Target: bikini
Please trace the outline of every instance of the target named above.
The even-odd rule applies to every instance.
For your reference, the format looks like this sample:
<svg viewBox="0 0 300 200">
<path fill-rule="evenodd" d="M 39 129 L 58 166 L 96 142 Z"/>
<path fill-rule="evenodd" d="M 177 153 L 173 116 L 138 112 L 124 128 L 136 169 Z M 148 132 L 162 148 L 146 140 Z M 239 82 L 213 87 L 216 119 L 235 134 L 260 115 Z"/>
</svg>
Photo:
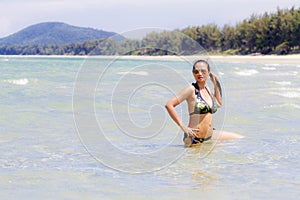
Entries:
<svg viewBox="0 0 300 200">
<path fill-rule="evenodd" d="M 208 90 L 206 86 L 205 88 L 206 90 L 210 96 L 212 100 L 212 107 L 209 106 L 207 102 L 203 99 L 200 92 L 199 87 L 196 82 L 192 84 L 195 88 L 196 101 L 195 105 L 194 110 L 191 114 L 190 112 L 190 116 L 196 114 L 205 114 L 210 113 L 212 114 L 216 112 L 217 110 L 217 106 L 212 96 Z M 210 136 L 206 138 L 201 138 L 191 137 L 192 141 L 192 145 L 193 144 L 203 143 L 203 142 L 208 140 L 211 139 L 211 136 Z M 184 133 L 184 139 L 188 136 L 186 135 L 188 134 Z"/>
<path fill-rule="evenodd" d="M 209 106 L 207 102 L 203 99 L 200 92 L 199 87 L 196 83 L 191 84 L 195 87 L 196 103 L 195 102 L 194 112 L 190 113 L 190 115 L 197 114 L 215 113 L 217 110 L 217 106 L 213 98 L 207 88 L 206 86 L 205 88 L 206 90 L 210 96 L 212 100 L 212 107 Z"/>
</svg>

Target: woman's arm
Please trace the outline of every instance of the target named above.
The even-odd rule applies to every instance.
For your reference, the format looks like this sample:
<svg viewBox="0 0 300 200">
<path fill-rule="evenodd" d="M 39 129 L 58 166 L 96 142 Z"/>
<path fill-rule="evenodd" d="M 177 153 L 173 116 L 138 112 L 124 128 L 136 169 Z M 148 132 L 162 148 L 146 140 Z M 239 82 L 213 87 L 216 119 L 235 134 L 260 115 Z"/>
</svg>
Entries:
<svg viewBox="0 0 300 200">
<path fill-rule="evenodd" d="M 218 78 L 215 74 L 211 73 L 210 74 L 210 78 L 214 86 L 214 96 L 216 100 L 217 106 L 220 107 L 222 106 L 222 90 L 221 85 Z"/>
<path fill-rule="evenodd" d="M 180 104 L 179 100 L 178 100 L 177 96 L 175 96 L 170 99 L 169 100 L 166 104 L 165 106 L 170 116 L 177 125 L 180 126 L 182 125 L 182 122 L 178 114 L 175 109 L 176 106 Z"/>
<path fill-rule="evenodd" d="M 168 101 L 165 106 L 170 116 L 173 120 L 182 130 L 183 131 L 190 136 L 195 136 L 196 134 L 192 131 L 196 131 L 196 129 L 192 129 L 184 125 L 181 120 L 178 114 L 175 109 L 175 107 L 181 103 L 182 101 L 187 100 L 194 91 L 193 91 L 192 87 L 189 86 L 184 89 L 177 95 L 168 100 Z"/>
</svg>

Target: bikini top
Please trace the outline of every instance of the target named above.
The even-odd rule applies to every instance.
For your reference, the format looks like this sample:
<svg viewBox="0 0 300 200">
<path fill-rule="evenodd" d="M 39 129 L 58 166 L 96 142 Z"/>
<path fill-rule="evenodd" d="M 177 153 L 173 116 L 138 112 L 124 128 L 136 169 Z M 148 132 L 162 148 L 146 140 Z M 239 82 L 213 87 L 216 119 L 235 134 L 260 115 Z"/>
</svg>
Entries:
<svg viewBox="0 0 300 200">
<path fill-rule="evenodd" d="M 217 110 L 217 106 L 213 98 L 207 88 L 205 87 L 206 90 L 210 96 L 212 100 L 212 107 L 209 107 L 208 103 L 202 98 L 198 85 L 195 83 L 191 84 L 195 87 L 196 103 L 195 102 L 194 112 L 190 113 L 190 115 L 197 114 L 215 113 Z"/>
</svg>

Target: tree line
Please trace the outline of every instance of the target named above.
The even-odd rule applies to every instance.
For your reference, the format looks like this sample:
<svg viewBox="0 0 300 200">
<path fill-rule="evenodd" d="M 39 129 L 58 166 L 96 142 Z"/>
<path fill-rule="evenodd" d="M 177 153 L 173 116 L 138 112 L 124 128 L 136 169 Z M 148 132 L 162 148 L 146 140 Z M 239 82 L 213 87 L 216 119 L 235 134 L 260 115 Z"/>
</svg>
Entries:
<svg viewBox="0 0 300 200">
<path fill-rule="evenodd" d="M 139 40 L 127 39 L 120 41 L 109 38 L 83 42 L 84 43 L 76 43 L 61 45 L 48 45 L 0 46 L 0 54 L 3 55 L 116 55 L 120 54 L 135 55 L 185 55 L 196 54 L 203 51 L 235 55 L 258 54 L 281 54 L 300 53 L 300 8 L 293 7 L 289 9 L 282 9 L 278 8 L 276 13 L 265 13 L 261 15 L 253 15 L 234 26 L 227 24 L 221 27 L 213 24 L 189 27 L 179 30 L 148 33 L 143 39 Z"/>
</svg>

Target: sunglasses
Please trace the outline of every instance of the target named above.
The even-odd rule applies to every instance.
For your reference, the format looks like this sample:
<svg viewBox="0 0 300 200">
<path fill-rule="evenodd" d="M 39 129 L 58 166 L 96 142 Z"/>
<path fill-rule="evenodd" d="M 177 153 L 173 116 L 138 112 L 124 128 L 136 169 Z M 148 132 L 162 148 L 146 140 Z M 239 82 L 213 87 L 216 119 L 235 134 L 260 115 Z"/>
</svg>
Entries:
<svg viewBox="0 0 300 200">
<path fill-rule="evenodd" d="M 193 69 L 193 73 L 195 74 L 199 74 L 201 72 L 202 74 L 206 74 L 209 72 L 205 69 L 199 69 L 201 70 L 196 69 Z"/>
</svg>

